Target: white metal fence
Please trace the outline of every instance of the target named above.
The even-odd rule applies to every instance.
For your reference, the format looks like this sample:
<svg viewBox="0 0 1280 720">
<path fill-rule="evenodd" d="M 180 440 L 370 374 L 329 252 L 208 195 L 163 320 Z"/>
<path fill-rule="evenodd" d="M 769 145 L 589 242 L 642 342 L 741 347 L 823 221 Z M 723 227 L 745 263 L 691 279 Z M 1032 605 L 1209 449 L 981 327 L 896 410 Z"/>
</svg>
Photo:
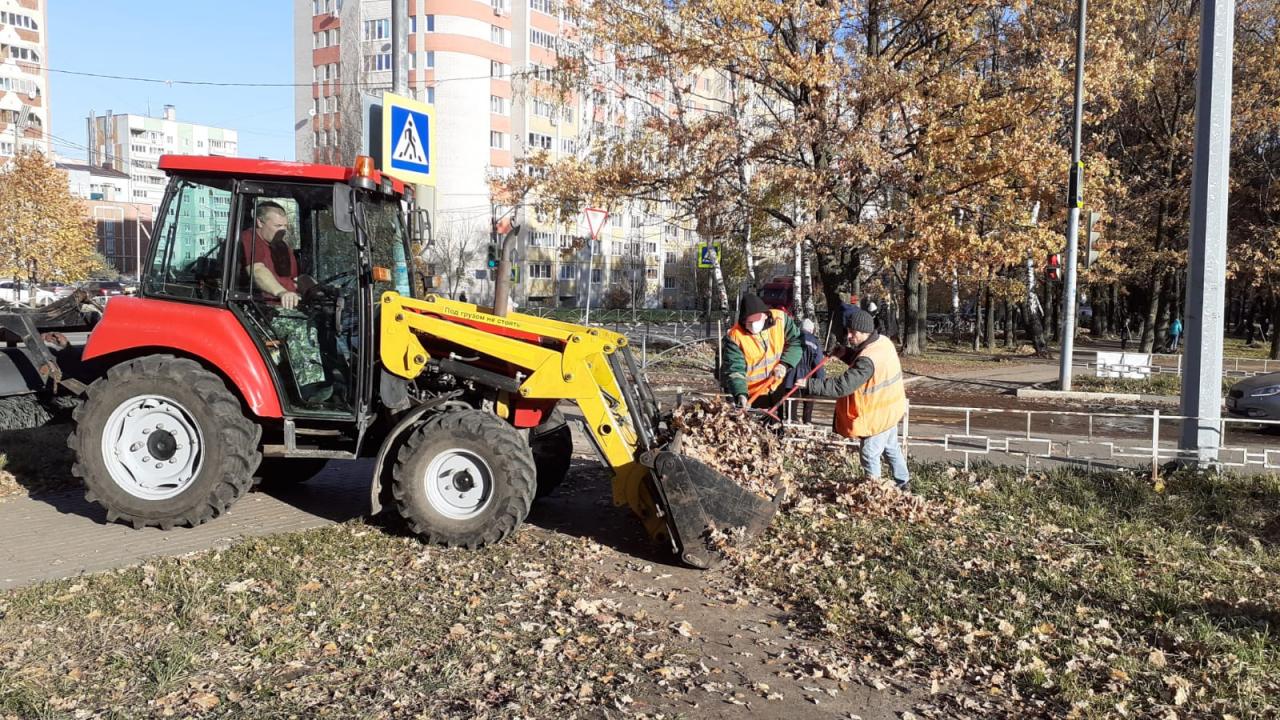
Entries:
<svg viewBox="0 0 1280 720">
<path fill-rule="evenodd" d="M 900 441 L 907 454 L 916 458 L 960 462 L 966 470 L 975 462 L 1022 465 L 1027 470 L 1067 465 L 1098 469 L 1148 469 L 1156 478 L 1161 467 L 1171 462 L 1196 460 L 1195 455 L 1178 450 L 1184 420 L 1198 421 L 1220 437 L 1220 448 L 1216 468 L 1246 473 L 1268 473 L 1280 471 L 1280 422 L 1237 418 L 1193 418 L 1156 411 L 1131 413 L 1043 410 L 910 404 L 900 426 Z M 835 400 L 789 398 L 786 425 L 793 431 L 792 438 L 839 446 L 858 446 L 858 441 L 840 437 L 831 430 L 831 414 Z M 815 403 L 814 422 L 807 425 L 798 421 L 804 402 Z M 699 393 L 680 393 L 677 401 L 691 398 Z"/>
<path fill-rule="evenodd" d="M 1094 372 L 1100 368 L 1145 374 L 1173 374 L 1180 377 L 1183 373 L 1184 356 L 1180 354 L 1165 354 L 1126 352 L 1126 355 L 1148 357 L 1149 362 L 1108 363 L 1100 364 L 1097 359 L 1097 353 L 1077 352 L 1073 358 L 1073 367 L 1082 367 Z M 1227 376 L 1246 377 L 1280 371 L 1280 361 L 1256 358 L 1223 357 L 1223 374 Z"/>
</svg>

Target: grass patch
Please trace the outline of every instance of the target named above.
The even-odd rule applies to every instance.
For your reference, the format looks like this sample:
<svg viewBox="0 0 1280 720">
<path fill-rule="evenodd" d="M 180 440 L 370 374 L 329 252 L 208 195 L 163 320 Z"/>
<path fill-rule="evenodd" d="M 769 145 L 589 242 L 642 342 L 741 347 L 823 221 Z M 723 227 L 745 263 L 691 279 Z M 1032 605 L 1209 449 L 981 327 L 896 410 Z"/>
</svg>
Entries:
<svg viewBox="0 0 1280 720">
<path fill-rule="evenodd" d="M 1124 378 L 1101 378 L 1094 376 L 1084 375 L 1073 378 L 1073 389 L 1090 392 L 1132 393 L 1141 394 L 1171 396 L 1179 395 L 1181 391 L 1181 376 L 1171 373 L 1158 373 L 1142 379 Z M 1242 378 L 1224 376 L 1221 383 L 1221 392 L 1224 398 L 1231 387 Z"/>
<path fill-rule="evenodd" d="M 497 546 L 477 552 L 443 550 L 358 523 L 246 541 L 226 550 L 17 590 L 0 595 L 0 717 L 143 717 L 206 715 L 229 717 L 591 717 L 628 708 L 632 690 L 674 645 L 666 630 L 621 614 L 619 604 L 607 599 L 609 579 L 599 574 L 601 547 L 586 540 L 518 534 Z"/>
<path fill-rule="evenodd" d="M 1229 337 L 1224 339 L 1224 355 L 1228 357 L 1236 357 L 1256 359 L 1268 359 L 1270 352 L 1270 342 L 1255 341 L 1255 346 L 1246 346 L 1244 338 Z"/>
<path fill-rule="evenodd" d="M 1063 471 L 1026 477 L 1019 469 L 987 467 L 971 473 L 931 466 L 916 469 L 913 487 L 929 501 L 954 506 L 955 512 L 944 520 L 905 521 L 828 502 L 809 514 L 791 512 L 779 520 L 768 550 L 745 557 L 742 568 L 748 580 L 780 594 L 800 625 L 828 647 L 829 662 L 858 657 L 919 675 L 954 691 L 955 710 L 984 715 L 986 706 L 1023 716 L 1138 717 L 1274 717 L 1280 690 L 1280 555 L 1277 510 L 1280 505 L 1280 481 L 1273 477 L 1238 478 L 1181 474 L 1169 478 L 1162 493 L 1137 476 Z"/>
</svg>

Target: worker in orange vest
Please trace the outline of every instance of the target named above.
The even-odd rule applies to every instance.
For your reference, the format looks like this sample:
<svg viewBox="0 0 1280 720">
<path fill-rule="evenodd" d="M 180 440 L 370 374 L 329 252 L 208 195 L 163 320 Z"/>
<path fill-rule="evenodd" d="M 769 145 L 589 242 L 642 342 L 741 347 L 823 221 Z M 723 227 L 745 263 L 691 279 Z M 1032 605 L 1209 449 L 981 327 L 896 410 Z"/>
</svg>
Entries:
<svg viewBox="0 0 1280 720">
<path fill-rule="evenodd" d="M 861 464 L 866 476 L 878 479 L 881 474 L 881 456 L 889 457 L 894 480 L 900 489 L 907 489 L 910 477 L 906 461 L 898 440 L 898 425 L 907 410 L 901 366 L 892 341 L 876 332 L 874 319 L 871 314 L 855 306 L 844 305 L 842 315 L 847 345 L 834 354 L 850 366 L 841 376 L 799 383 L 811 396 L 840 398 L 835 408 L 834 429 L 841 436 L 860 439 Z"/>
<path fill-rule="evenodd" d="M 787 392 L 784 382 L 789 370 L 800 362 L 803 352 L 800 329 L 784 311 L 771 308 L 756 294 L 745 294 L 741 300 L 738 320 L 725 336 L 722 343 L 722 362 L 720 375 L 725 390 L 739 407 L 771 407 Z"/>
</svg>

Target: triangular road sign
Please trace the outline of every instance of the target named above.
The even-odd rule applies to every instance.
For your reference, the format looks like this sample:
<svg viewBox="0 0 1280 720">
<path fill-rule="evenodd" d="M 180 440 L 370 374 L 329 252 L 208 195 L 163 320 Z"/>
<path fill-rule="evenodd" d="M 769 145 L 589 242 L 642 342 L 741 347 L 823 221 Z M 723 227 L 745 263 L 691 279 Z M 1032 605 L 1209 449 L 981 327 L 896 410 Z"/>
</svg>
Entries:
<svg viewBox="0 0 1280 720">
<path fill-rule="evenodd" d="M 609 214 L 606 210 L 594 208 L 587 208 L 583 210 L 586 219 L 592 240 L 596 239 L 603 226 Z"/>
<path fill-rule="evenodd" d="M 426 163 L 425 150 L 412 113 L 408 113 L 406 118 L 404 126 L 400 136 L 397 140 L 392 156 L 393 160 L 422 165 Z"/>
</svg>

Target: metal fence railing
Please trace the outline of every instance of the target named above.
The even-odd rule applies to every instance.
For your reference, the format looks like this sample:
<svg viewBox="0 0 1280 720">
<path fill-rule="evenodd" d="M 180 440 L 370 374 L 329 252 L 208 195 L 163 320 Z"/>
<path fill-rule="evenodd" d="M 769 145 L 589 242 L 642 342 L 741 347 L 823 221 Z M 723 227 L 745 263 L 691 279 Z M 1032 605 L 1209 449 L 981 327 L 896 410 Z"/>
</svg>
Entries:
<svg viewBox="0 0 1280 720">
<path fill-rule="evenodd" d="M 901 445 L 910 457 L 959 462 L 967 471 L 974 462 L 1022 465 L 1027 471 L 1058 466 L 1076 466 L 1091 469 L 1140 469 L 1158 477 L 1163 466 L 1171 462 L 1193 462 L 1199 458 L 1178 448 L 1185 421 L 1198 422 L 1200 430 L 1218 434 L 1219 450 L 1215 468 L 1246 473 L 1280 473 L 1280 421 L 1233 418 L 1194 418 L 1155 411 L 1134 413 L 1040 410 L 910 404 L 899 428 Z M 832 399 L 795 398 L 787 400 L 786 425 L 793 430 L 792 439 L 838 446 L 858 447 L 859 442 L 835 434 L 831 429 Z M 805 402 L 815 403 L 814 424 L 804 424 L 797 420 Z M 677 403 L 696 396 L 711 397 L 704 393 L 677 393 Z"/>
<path fill-rule="evenodd" d="M 1094 352 L 1077 352 L 1073 358 L 1073 367 L 1082 367 L 1094 372 L 1100 368 L 1122 372 L 1134 372 L 1148 375 L 1171 374 L 1181 377 L 1184 366 L 1184 354 L 1166 354 L 1127 352 L 1123 355 L 1133 358 L 1147 358 L 1146 362 L 1131 360 L 1121 363 L 1099 363 Z M 1246 377 L 1280 371 L 1280 361 L 1257 358 L 1223 357 L 1223 374 L 1227 376 Z"/>
</svg>

